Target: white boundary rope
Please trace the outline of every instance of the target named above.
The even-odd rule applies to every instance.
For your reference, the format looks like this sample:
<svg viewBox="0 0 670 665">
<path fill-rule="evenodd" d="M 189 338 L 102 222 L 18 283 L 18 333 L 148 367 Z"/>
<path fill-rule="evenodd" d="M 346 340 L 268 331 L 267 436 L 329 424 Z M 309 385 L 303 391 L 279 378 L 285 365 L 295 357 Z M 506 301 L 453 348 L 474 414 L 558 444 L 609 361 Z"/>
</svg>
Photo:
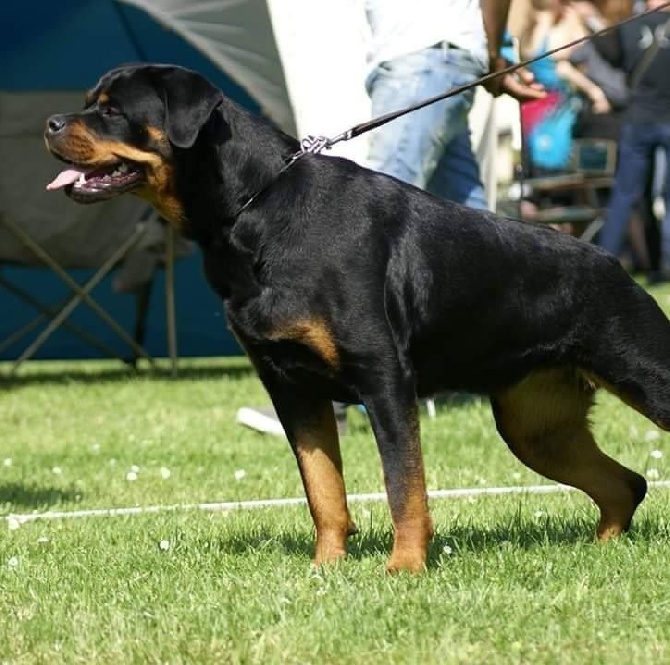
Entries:
<svg viewBox="0 0 670 665">
<path fill-rule="evenodd" d="M 65 511 L 49 511 L 41 513 L 23 514 L 10 514 L 3 517 L 5 521 L 15 524 L 23 524 L 39 520 L 88 518 L 89 517 L 120 517 L 182 511 L 225 512 L 303 505 L 307 503 L 305 498 L 284 498 L 210 503 L 163 505 Z M 429 491 L 428 496 L 431 500 L 506 495 L 547 494 L 577 491 L 573 487 L 559 484 L 547 485 L 471 488 L 463 488 Z M 348 495 L 348 503 L 358 503 L 386 501 L 386 493 L 364 493 Z M 648 481 L 649 488 L 670 489 L 670 481 Z"/>
</svg>

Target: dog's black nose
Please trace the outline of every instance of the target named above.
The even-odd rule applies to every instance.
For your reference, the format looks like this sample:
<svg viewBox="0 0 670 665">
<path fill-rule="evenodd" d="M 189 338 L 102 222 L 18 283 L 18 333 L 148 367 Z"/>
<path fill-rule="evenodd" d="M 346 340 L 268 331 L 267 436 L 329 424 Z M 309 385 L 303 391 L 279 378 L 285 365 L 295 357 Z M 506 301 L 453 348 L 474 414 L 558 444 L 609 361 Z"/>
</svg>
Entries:
<svg viewBox="0 0 670 665">
<path fill-rule="evenodd" d="M 47 121 L 47 133 L 52 134 L 57 134 L 64 128 L 66 124 L 66 118 L 62 115 L 54 115 L 49 117 Z"/>
</svg>

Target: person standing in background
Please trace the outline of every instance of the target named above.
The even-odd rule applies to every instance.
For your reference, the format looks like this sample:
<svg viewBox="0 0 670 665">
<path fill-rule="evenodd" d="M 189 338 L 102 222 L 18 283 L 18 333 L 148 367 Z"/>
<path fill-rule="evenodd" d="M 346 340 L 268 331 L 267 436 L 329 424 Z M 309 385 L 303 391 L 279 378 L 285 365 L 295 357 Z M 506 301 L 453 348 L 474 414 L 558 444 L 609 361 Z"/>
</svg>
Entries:
<svg viewBox="0 0 670 665">
<path fill-rule="evenodd" d="M 499 71 L 509 64 L 501 52 L 509 5 L 507 0 L 429 0 L 417 0 L 411 3 L 400 0 L 365 0 L 365 9 L 371 33 L 370 72 L 365 83 L 372 102 L 372 116 L 376 117 L 409 106 L 455 87 L 471 83 L 490 71 Z M 367 166 L 424 189 L 433 194 L 474 208 L 487 209 L 488 205 L 471 142 L 468 118 L 475 92 L 474 88 L 406 115 L 378 128 L 371 135 Z M 540 98 L 543 91 L 532 84 L 527 74 L 522 72 L 517 75 L 507 75 L 491 83 L 489 90 L 496 95 L 506 92 L 519 99 Z"/>
<path fill-rule="evenodd" d="M 529 65 L 536 79 L 545 86 L 548 93 L 546 97 L 523 104 L 521 109 L 522 129 L 528 175 L 538 176 L 565 171 L 569 166 L 572 144 L 572 135 L 579 105 L 579 92 L 589 101 L 593 114 L 607 114 L 611 108 L 606 94 L 600 87 L 570 62 L 570 56 L 576 48 L 572 47 L 547 56 Z M 520 37 L 521 58 L 535 58 L 586 35 L 587 31 L 580 17 L 567 0 L 532 0 L 532 10 Z"/>
<path fill-rule="evenodd" d="M 612 193 L 598 244 L 619 258 L 631 213 L 644 194 L 649 175 L 654 166 L 657 150 L 663 151 L 667 163 L 670 156 L 670 36 L 670 7 L 661 8 L 662 0 L 647 0 L 646 9 L 655 11 L 600 37 L 608 45 L 601 50 L 610 54 L 612 65 L 621 67 L 629 77 L 630 97 L 623 121 L 618 148 L 618 161 Z M 668 280 L 670 275 L 670 171 L 666 169 L 664 193 L 665 209 L 661 227 L 661 267 L 658 273 L 649 275 L 650 284 Z"/>
</svg>

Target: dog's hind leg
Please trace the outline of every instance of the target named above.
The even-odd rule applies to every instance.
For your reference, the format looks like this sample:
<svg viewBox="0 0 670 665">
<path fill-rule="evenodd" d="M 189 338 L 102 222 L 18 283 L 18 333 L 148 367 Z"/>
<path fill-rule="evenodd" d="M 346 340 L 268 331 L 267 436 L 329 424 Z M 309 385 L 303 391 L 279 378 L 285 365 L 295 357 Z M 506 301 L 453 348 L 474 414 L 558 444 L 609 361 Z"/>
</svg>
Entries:
<svg viewBox="0 0 670 665">
<path fill-rule="evenodd" d="M 518 383 L 492 396 L 492 404 L 498 430 L 514 454 L 526 465 L 547 478 L 578 488 L 591 497 L 600 510 L 600 520 L 597 530 L 598 539 L 606 540 L 628 529 L 634 512 L 646 494 L 646 482 L 642 476 L 622 466 L 599 449 L 590 430 L 588 415 L 593 402 L 594 390 L 573 368 L 536 371 Z"/>
</svg>

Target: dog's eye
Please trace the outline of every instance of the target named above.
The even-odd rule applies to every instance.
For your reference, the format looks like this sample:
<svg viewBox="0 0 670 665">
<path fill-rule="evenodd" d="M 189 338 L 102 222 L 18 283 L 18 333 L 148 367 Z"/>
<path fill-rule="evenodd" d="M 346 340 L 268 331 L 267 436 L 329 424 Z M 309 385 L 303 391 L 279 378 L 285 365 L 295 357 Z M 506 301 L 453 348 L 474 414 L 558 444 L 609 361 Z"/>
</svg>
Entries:
<svg viewBox="0 0 670 665">
<path fill-rule="evenodd" d="M 112 117 L 121 115 L 121 111 L 117 108 L 112 106 L 104 106 L 101 110 L 102 115 L 106 117 Z"/>
</svg>

